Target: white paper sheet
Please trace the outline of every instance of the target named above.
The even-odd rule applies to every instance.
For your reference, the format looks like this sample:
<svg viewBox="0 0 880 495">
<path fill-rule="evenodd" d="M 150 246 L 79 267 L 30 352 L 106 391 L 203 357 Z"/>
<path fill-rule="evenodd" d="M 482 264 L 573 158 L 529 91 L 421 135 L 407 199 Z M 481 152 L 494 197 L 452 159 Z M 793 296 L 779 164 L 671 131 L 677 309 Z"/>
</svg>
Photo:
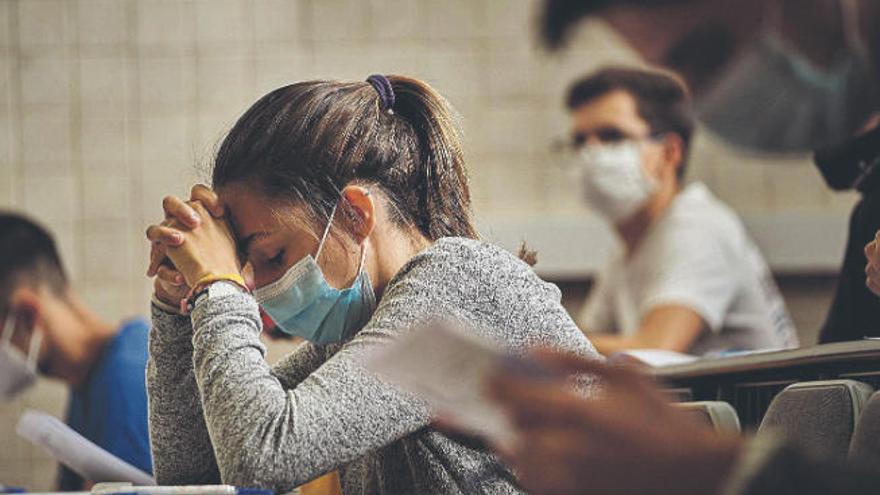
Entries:
<svg viewBox="0 0 880 495">
<path fill-rule="evenodd" d="M 511 358 L 498 347 L 469 335 L 439 325 L 412 332 L 389 346 L 378 350 L 366 358 L 365 366 L 386 381 L 421 397 L 428 402 L 435 414 L 450 424 L 467 432 L 479 435 L 501 447 L 512 446 L 516 435 L 505 413 L 487 395 L 488 378 L 502 365 L 511 363 Z"/>
<path fill-rule="evenodd" d="M 692 355 L 671 351 L 659 349 L 634 349 L 615 353 L 609 358 L 612 363 L 621 356 L 627 356 L 635 359 L 653 367 L 659 367 L 685 364 L 697 361 L 699 357 Z"/>
<path fill-rule="evenodd" d="M 139 485 L 156 485 L 152 477 L 128 463 L 111 454 L 79 434 L 53 416 L 36 410 L 26 410 L 20 418 L 16 430 L 19 435 L 42 448 L 54 458 L 88 480 L 96 482 L 129 482 Z"/>
</svg>

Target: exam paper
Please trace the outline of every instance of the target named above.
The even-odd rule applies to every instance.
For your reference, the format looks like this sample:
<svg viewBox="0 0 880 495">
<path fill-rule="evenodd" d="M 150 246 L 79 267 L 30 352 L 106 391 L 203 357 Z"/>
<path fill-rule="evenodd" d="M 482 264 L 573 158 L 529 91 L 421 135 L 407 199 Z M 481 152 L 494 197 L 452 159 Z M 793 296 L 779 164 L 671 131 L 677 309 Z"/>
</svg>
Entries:
<svg viewBox="0 0 880 495">
<path fill-rule="evenodd" d="M 378 349 L 366 357 L 365 367 L 391 384 L 417 395 L 427 401 L 435 415 L 463 431 L 482 436 L 502 448 L 512 446 L 516 440 L 514 431 L 508 418 L 502 409 L 489 399 L 486 393 L 487 382 L 492 373 L 513 359 L 498 347 L 472 336 L 448 328 L 442 324 L 415 331 L 404 336 L 385 348 Z"/>
<path fill-rule="evenodd" d="M 674 366 L 672 365 L 687 364 L 699 360 L 698 356 L 660 349 L 632 349 L 618 352 L 611 356 L 610 360 L 613 362 L 618 356 L 628 356 L 653 367 Z"/>
<path fill-rule="evenodd" d="M 151 476 L 106 451 L 79 434 L 53 416 L 36 410 L 26 410 L 19 420 L 16 430 L 19 436 L 42 448 L 58 461 L 88 480 L 96 482 L 124 481 L 140 485 L 156 485 Z"/>
</svg>

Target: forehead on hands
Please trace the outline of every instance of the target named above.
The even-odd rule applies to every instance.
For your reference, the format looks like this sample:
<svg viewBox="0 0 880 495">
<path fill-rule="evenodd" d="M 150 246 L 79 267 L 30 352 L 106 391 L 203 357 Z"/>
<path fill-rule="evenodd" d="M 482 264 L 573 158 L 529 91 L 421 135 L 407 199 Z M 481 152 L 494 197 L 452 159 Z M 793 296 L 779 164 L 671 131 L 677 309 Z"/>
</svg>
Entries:
<svg viewBox="0 0 880 495">
<path fill-rule="evenodd" d="M 225 187 L 217 192 L 225 207 L 227 215 L 241 255 L 247 259 L 262 245 L 272 242 L 283 242 L 288 249 L 301 250 L 306 254 L 316 242 L 317 237 L 301 207 L 285 202 L 272 200 L 243 187 Z"/>
</svg>

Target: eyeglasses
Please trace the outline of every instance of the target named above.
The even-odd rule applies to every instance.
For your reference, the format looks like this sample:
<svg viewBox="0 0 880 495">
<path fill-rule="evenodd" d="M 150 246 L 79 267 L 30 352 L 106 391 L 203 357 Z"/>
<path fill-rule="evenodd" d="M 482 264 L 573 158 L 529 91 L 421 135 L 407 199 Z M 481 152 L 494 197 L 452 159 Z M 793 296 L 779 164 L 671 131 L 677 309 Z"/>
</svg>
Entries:
<svg viewBox="0 0 880 495">
<path fill-rule="evenodd" d="M 642 136 L 635 136 L 615 127 L 603 127 L 587 133 L 575 133 L 572 137 L 557 139 L 551 145 L 551 151 L 555 154 L 572 154 L 576 153 L 584 147 L 590 139 L 594 137 L 601 144 L 615 144 L 632 140 L 637 141 L 662 139 L 666 133 L 654 131 Z"/>
</svg>

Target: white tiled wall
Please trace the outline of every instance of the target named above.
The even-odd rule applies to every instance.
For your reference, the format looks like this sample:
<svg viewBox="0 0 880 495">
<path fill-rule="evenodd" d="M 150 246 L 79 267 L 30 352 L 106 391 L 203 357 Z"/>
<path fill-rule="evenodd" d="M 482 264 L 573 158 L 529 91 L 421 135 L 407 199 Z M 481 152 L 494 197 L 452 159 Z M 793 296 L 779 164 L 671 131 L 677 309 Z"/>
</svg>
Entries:
<svg viewBox="0 0 880 495">
<path fill-rule="evenodd" d="M 145 312 L 150 283 L 143 277 L 147 248 L 141 234 L 148 222 L 159 219 L 161 197 L 186 192 L 210 159 L 210 152 L 241 111 L 261 94 L 287 82 L 315 77 L 362 79 L 374 72 L 411 74 L 431 82 L 455 104 L 463 115 L 477 212 L 484 225 L 498 219 L 583 215 L 576 190 L 549 153 L 549 140 L 566 132 L 560 96 L 572 79 L 605 62 L 632 60 L 632 56 L 602 26 L 590 25 L 565 56 L 550 57 L 535 49 L 531 13 L 535 0 L 0 0 L 0 206 L 23 210 L 47 224 L 55 232 L 75 286 L 95 309 L 111 320 Z M 704 138 L 698 144 L 692 175 L 706 181 L 721 197 L 743 212 L 848 210 L 852 198 L 834 199 L 802 158 L 770 166 L 759 157 L 732 153 Z M 50 489 L 54 473 L 49 461 L 16 439 L 11 427 L 24 404 L 38 404 L 60 415 L 64 392 L 58 385 L 42 384 L 22 401 L 0 405 L 0 481 Z"/>
</svg>

